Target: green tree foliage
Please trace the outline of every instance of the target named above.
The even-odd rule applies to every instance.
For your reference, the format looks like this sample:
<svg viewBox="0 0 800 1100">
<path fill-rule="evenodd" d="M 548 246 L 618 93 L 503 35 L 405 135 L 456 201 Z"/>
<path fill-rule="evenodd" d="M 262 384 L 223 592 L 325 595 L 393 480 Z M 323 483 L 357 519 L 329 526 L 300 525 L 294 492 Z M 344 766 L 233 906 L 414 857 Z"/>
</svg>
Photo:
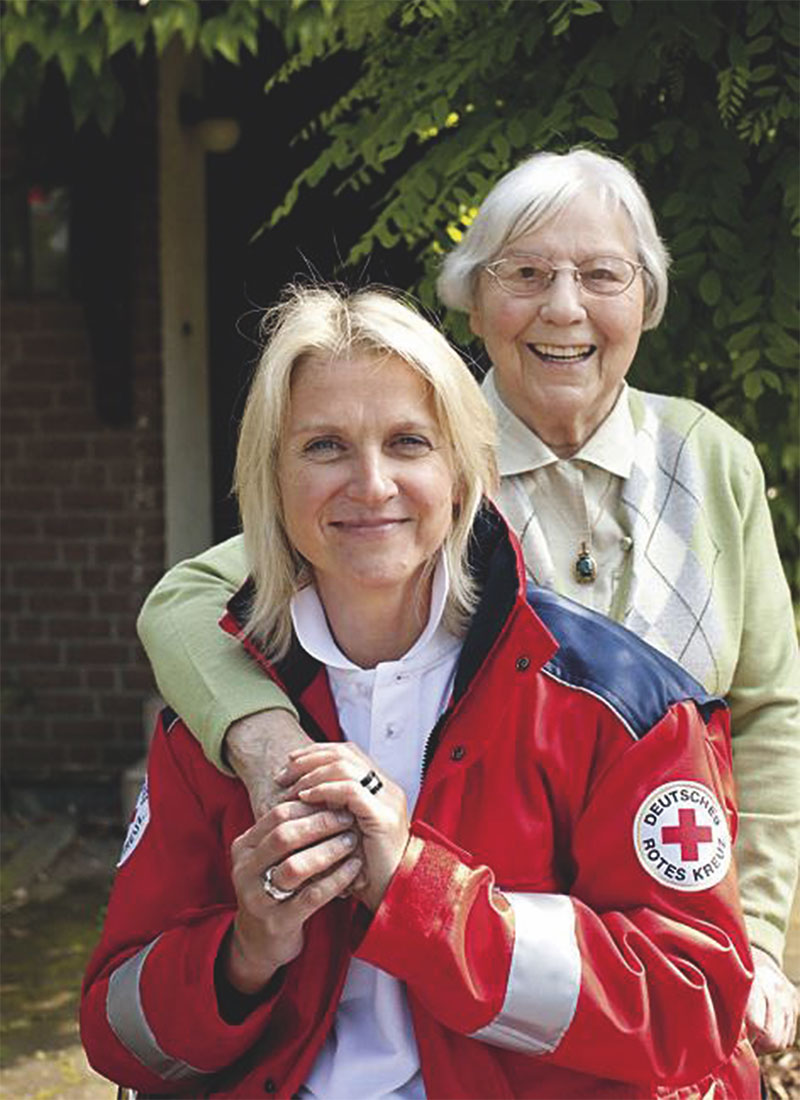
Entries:
<svg viewBox="0 0 800 1100">
<path fill-rule="evenodd" d="M 336 0 L 308 4 L 303 0 L 2 0 L 0 59 L 4 110 L 17 119 L 37 96 L 49 65 L 57 66 L 67 85 L 76 127 L 93 118 L 106 133 L 110 131 L 123 103 L 123 92 L 114 74 L 113 59 L 124 50 L 133 50 L 139 56 L 152 47 L 161 55 L 173 39 L 180 39 L 187 51 L 198 49 L 207 60 L 219 57 L 238 65 L 243 50 L 256 55 L 263 20 L 280 26 L 289 49 L 299 63 L 319 56 L 342 35 L 334 17 Z M 358 44 L 358 36 L 352 33 L 351 40 Z"/>
<path fill-rule="evenodd" d="M 92 112 L 108 125 L 114 110 L 104 73 L 112 53 L 128 44 L 141 51 L 151 35 L 159 50 L 177 33 L 187 45 L 235 61 L 241 48 L 255 50 L 259 20 L 268 19 L 282 26 L 289 58 L 265 89 L 341 49 L 361 58 L 356 80 L 297 140 L 322 132 L 328 140 L 265 223 L 267 227 L 288 214 L 303 193 L 330 176 L 343 188 L 383 190 L 366 233 L 351 244 L 349 260 L 355 264 L 377 246 L 409 250 L 420 259 L 419 297 L 433 308 L 437 265 L 499 176 L 532 151 L 589 144 L 624 158 L 646 188 L 673 259 L 671 303 L 660 329 L 644 337 L 631 378 L 635 384 L 661 392 L 687 394 L 712 407 L 755 441 L 764 462 L 781 550 L 800 589 L 797 504 L 799 383 L 798 376 L 798 57 L 800 6 L 775 0 L 634 0 L 538 2 L 527 0 L 247 0 L 202 4 L 192 0 L 152 0 L 146 5 L 113 4 L 107 0 L 59 0 L 46 5 L 7 0 L 3 23 L 4 85 L 23 101 L 43 64 L 55 60 L 68 80 L 78 120 Z M 470 339 L 463 317 L 448 317 L 450 332 L 464 344 Z"/>
<path fill-rule="evenodd" d="M 504 1 L 381 5 L 384 25 L 374 29 L 357 84 L 316 122 L 330 138 L 328 147 L 297 180 L 271 220 L 284 216 L 304 189 L 331 172 L 345 173 L 342 186 L 361 188 L 385 173 L 388 183 L 371 227 L 351 249 L 352 262 L 376 247 L 401 244 L 418 252 L 425 268 L 417 291 L 430 307 L 440 255 L 460 233 L 498 177 L 531 151 L 589 144 L 621 156 L 634 170 L 650 197 L 674 261 L 670 307 L 660 330 L 644 337 L 633 374 L 636 384 L 662 392 L 686 394 L 711 406 L 756 442 L 767 473 L 780 544 L 796 585 L 800 586 L 797 557 L 798 391 L 798 159 L 798 5 L 788 3 L 589 2 L 531 3 Z M 464 318 L 449 318 L 451 330 L 461 341 L 469 341 Z M 392 174 L 391 161 L 405 157 L 402 175 Z M 297 68 L 293 59 L 278 80 Z"/>
</svg>

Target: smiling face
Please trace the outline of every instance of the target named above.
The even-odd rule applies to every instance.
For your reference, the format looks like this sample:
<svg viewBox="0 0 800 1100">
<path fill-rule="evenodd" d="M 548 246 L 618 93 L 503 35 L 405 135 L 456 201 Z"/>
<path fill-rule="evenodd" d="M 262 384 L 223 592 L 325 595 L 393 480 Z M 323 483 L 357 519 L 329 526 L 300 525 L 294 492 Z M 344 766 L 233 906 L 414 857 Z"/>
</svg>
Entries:
<svg viewBox="0 0 800 1100">
<path fill-rule="evenodd" d="M 318 590 L 330 615 L 334 602 L 351 604 L 385 598 L 396 606 L 399 599 L 415 603 L 425 565 L 440 548 L 452 524 L 454 496 L 454 479 L 446 440 L 436 418 L 430 391 L 424 379 L 397 356 L 381 357 L 357 353 L 328 363 L 310 359 L 296 367 L 292 379 L 289 412 L 279 456 L 278 476 L 286 531 L 291 543 L 311 565 Z"/>
<path fill-rule="evenodd" d="M 497 388 L 506 405 L 562 458 L 575 453 L 611 411 L 636 352 L 642 329 L 645 290 L 640 272 L 622 294 L 610 297 L 592 296 L 580 288 L 571 271 L 560 271 L 547 289 L 532 297 L 512 297 L 489 273 L 482 271 L 470 320 L 473 331 L 482 338 L 494 366 Z M 609 209 L 588 193 L 582 193 L 546 224 L 513 240 L 503 255 L 535 254 L 557 266 L 574 266 L 600 255 L 637 260 L 634 232 L 625 210 Z"/>
</svg>

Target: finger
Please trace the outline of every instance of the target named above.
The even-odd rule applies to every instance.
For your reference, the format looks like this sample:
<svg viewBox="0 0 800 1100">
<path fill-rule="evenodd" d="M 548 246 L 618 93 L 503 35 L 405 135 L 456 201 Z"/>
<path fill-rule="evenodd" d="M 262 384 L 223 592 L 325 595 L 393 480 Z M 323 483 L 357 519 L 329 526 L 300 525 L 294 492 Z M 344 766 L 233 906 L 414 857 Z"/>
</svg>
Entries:
<svg viewBox="0 0 800 1100">
<path fill-rule="evenodd" d="M 290 754 L 286 765 L 275 774 L 275 780 L 282 788 L 291 785 L 302 775 L 317 767 L 339 761 L 349 761 L 355 770 L 368 765 L 368 759 L 350 743 L 316 745 L 296 750 Z"/>
<path fill-rule="evenodd" d="M 297 748 L 288 753 L 288 762 L 296 761 L 317 754 L 327 754 L 331 756 L 342 755 L 358 756 L 366 759 L 364 753 L 351 741 L 333 742 L 327 741 L 325 742 L 314 742 Z"/>
<path fill-rule="evenodd" d="M 746 1008 L 746 1021 L 748 1034 L 754 1044 L 761 1039 L 764 1033 L 766 1014 L 766 999 L 759 983 L 754 983 L 751 989 Z"/>
<path fill-rule="evenodd" d="M 796 1006 L 793 997 L 784 999 L 782 1006 L 783 1010 L 782 1022 L 779 1031 L 779 1041 L 781 1049 L 785 1049 L 793 1044 L 797 1027 L 797 1023 Z"/>
<path fill-rule="evenodd" d="M 768 1032 L 756 1032 L 750 1039 L 751 1044 L 755 1053 L 759 1056 L 776 1052 L 776 1050 L 782 1049 L 775 1036 Z"/>
<path fill-rule="evenodd" d="M 338 809 L 345 808 L 350 810 L 359 822 L 366 818 L 373 820 L 378 816 L 382 805 L 377 801 L 377 795 L 370 792 L 357 780 L 349 779 L 341 779 L 299 789 L 297 793 L 297 798 L 307 804 L 316 805 L 322 803 Z"/>
<path fill-rule="evenodd" d="M 308 806 L 297 800 L 293 799 L 275 806 L 232 842 L 238 846 L 244 848 L 256 848 L 270 831 L 283 822 L 308 816 Z"/>
<path fill-rule="evenodd" d="M 772 981 L 765 981 L 763 989 L 765 1004 L 764 1019 L 761 1031 L 760 1044 L 763 1053 L 773 1052 L 783 1049 L 789 1042 L 789 1025 L 787 995 L 787 984 L 783 979 L 783 974 L 775 974 Z"/>
<path fill-rule="evenodd" d="M 289 902 L 285 903 L 287 908 L 291 906 L 292 913 L 303 923 L 315 912 L 323 907 L 330 901 L 351 889 L 362 868 L 362 861 L 357 857 L 351 857 L 333 868 L 331 872 L 316 879 L 305 887 Z"/>
<path fill-rule="evenodd" d="M 312 879 L 324 875 L 344 859 L 352 855 L 358 843 L 355 833 L 346 832 L 294 853 L 278 864 L 273 873 L 273 883 L 283 890 L 292 891 L 299 891 Z"/>
<path fill-rule="evenodd" d="M 363 861 L 362 869 L 350 887 L 341 896 L 346 897 L 360 893 L 366 889 L 369 883 L 369 877 L 363 847 L 363 838 L 359 837 L 359 842 L 355 850 L 355 856 Z"/>
<path fill-rule="evenodd" d="M 321 750 L 320 746 L 315 745 L 306 750 L 296 750 L 289 755 L 286 761 L 274 774 L 273 778 L 279 785 L 284 786 L 293 782 L 302 768 L 304 759 L 309 755 L 318 759 Z M 324 745 L 322 751 L 324 752 Z"/>
<path fill-rule="evenodd" d="M 231 847 L 232 872 L 236 879 L 258 878 L 266 868 L 280 862 L 286 855 L 353 826 L 355 817 L 346 810 L 332 810 L 326 807 L 309 806 L 296 801 L 270 811 L 271 820 L 279 822 L 265 835 L 260 835 L 264 830 L 253 828 L 234 841 Z"/>
<path fill-rule="evenodd" d="M 763 1021 L 761 1027 L 761 1042 L 767 1044 L 771 1044 L 775 1042 L 775 1031 L 776 1017 L 774 997 L 774 986 L 766 988 L 762 987 L 763 993 Z"/>
<path fill-rule="evenodd" d="M 355 823 L 354 816 L 348 811 L 313 807 L 317 811 L 304 818 L 299 818 L 287 821 L 279 825 L 263 839 L 257 849 L 253 850 L 253 858 L 257 871 L 284 861 L 294 854 L 319 844 L 327 838 L 345 834 Z"/>
<path fill-rule="evenodd" d="M 777 1030 L 777 1041 L 780 1049 L 784 1049 L 790 1045 L 792 1041 L 792 1031 L 790 1015 L 786 1012 L 784 1012 L 781 1022 Z"/>
<path fill-rule="evenodd" d="M 293 817 L 280 824 L 265 838 L 259 848 L 274 846 L 276 856 L 280 857 L 286 852 L 307 846 L 329 836 L 344 832 L 348 828 L 353 826 L 355 821 L 353 814 L 349 810 L 317 806 L 311 807 L 314 812 L 303 817 Z"/>
<path fill-rule="evenodd" d="M 762 997 L 760 1019 L 748 1019 L 748 1035 L 754 1050 L 760 1055 L 771 1053 L 781 1048 L 782 1043 L 780 1031 L 775 1025 L 774 1014 L 769 1015 L 769 998 Z"/>
<path fill-rule="evenodd" d="M 363 763 L 351 761 L 344 758 L 325 762 L 319 762 L 297 777 L 287 791 L 293 798 L 297 798 L 298 790 L 308 788 L 317 787 L 325 783 L 337 781 L 346 781 L 359 782 L 365 773 Z"/>
<path fill-rule="evenodd" d="M 297 797 L 310 805 L 324 804 L 333 808 L 347 808 L 354 816 L 358 827 L 365 838 L 370 835 L 390 825 L 396 815 L 396 807 L 380 793 L 374 795 L 358 782 L 342 780 L 323 784 L 319 786 L 298 791 Z"/>
</svg>

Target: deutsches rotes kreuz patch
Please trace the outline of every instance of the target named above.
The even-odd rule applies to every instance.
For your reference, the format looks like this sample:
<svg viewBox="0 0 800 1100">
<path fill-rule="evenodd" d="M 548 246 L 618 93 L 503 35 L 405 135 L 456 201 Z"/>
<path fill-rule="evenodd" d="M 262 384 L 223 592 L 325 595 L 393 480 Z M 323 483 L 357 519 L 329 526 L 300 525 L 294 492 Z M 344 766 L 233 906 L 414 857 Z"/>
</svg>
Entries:
<svg viewBox="0 0 800 1100">
<path fill-rule="evenodd" d="M 634 821 L 633 838 L 637 857 L 648 874 L 664 885 L 683 891 L 700 891 L 715 886 L 724 878 L 731 862 L 731 842 L 725 815 L 715 795 L 703 784 L 691 781 L 674 781 L 659 786 L 646 797 L 639 808 Z"/>
<path fill-rule="evenodd" d="M 126 834 L 119 860 L 116 866 L 121 867 L 131 855 L 142 838 L 150 819 L 150 814 L 147 779 L 145 779 L 136 802 L 134 812 Z"/>
</svg>

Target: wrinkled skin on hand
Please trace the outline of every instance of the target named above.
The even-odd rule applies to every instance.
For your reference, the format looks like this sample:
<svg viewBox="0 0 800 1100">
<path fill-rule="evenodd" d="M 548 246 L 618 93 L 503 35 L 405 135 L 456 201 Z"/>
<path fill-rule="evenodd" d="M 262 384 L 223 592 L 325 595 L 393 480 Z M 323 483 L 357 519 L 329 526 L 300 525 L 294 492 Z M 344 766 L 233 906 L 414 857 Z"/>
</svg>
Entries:
<svg viewBox="0 0 800 1100">
<path fill-rule="evenodd" d="M 351 887 L 361 868 L 361 859 L 354 854 L 358 842 L 350 812 L 308 806 L 295 800 L 277 805 L 232 842 L 231 848 L 232 878 L 238 905 L 232 932 L 225 946 L 224 964 L 227 978 L 236 989 L 247 994 L 258 992 L 267 984 L 277 970 L 300 954 L 304 943 L 303 926 L 310 916 Z M 266 868 L 273 868 L 273 885 L 293 895 L 279 902 L 264 891 L 263 877 Z"/>
<path fill-rule="evenodd" d="M 245 785 L 256 820 L 277 806 L 293 797 L 292 793 L 276 781 L 275 777 L 287 764 L 292 751 L 310 747 L 315 744 L 288 710 L 273 709 L 255 713 L 239 720 L 230 726 L 225 736 L 225 751 L 229 765 Z M 368 883 L 359 836 L 359 843 L 355 853 L 362 861 L 362 868 L 353 885 L 353 892 L 364 889 Z"/>
<path fill-rule="evenodd" d="M 772 957 L 758 947 L 753 947 L 754 978 L 746 1010 L 746 1025 L 749 1038 L 757 1054 L 765 1054 L 783 1050 L 792 1044 L 797 1033 L 798 1013 L 800 1006 L 800 994 L 795 986 L 788 980 Z"/>
<path fill-rule="evenodd" d="M 229 726 L 225 739 L 225 749 L 229 765 L 246 786 L 254 815 L 257 819 L 287 798 L 284 789 L 275 782 L 274 775 L 285 765 L 292 750 L 314 744 L 290 712 L 282 709 L 274 709 L 247 716 Z"/>
</svg>

